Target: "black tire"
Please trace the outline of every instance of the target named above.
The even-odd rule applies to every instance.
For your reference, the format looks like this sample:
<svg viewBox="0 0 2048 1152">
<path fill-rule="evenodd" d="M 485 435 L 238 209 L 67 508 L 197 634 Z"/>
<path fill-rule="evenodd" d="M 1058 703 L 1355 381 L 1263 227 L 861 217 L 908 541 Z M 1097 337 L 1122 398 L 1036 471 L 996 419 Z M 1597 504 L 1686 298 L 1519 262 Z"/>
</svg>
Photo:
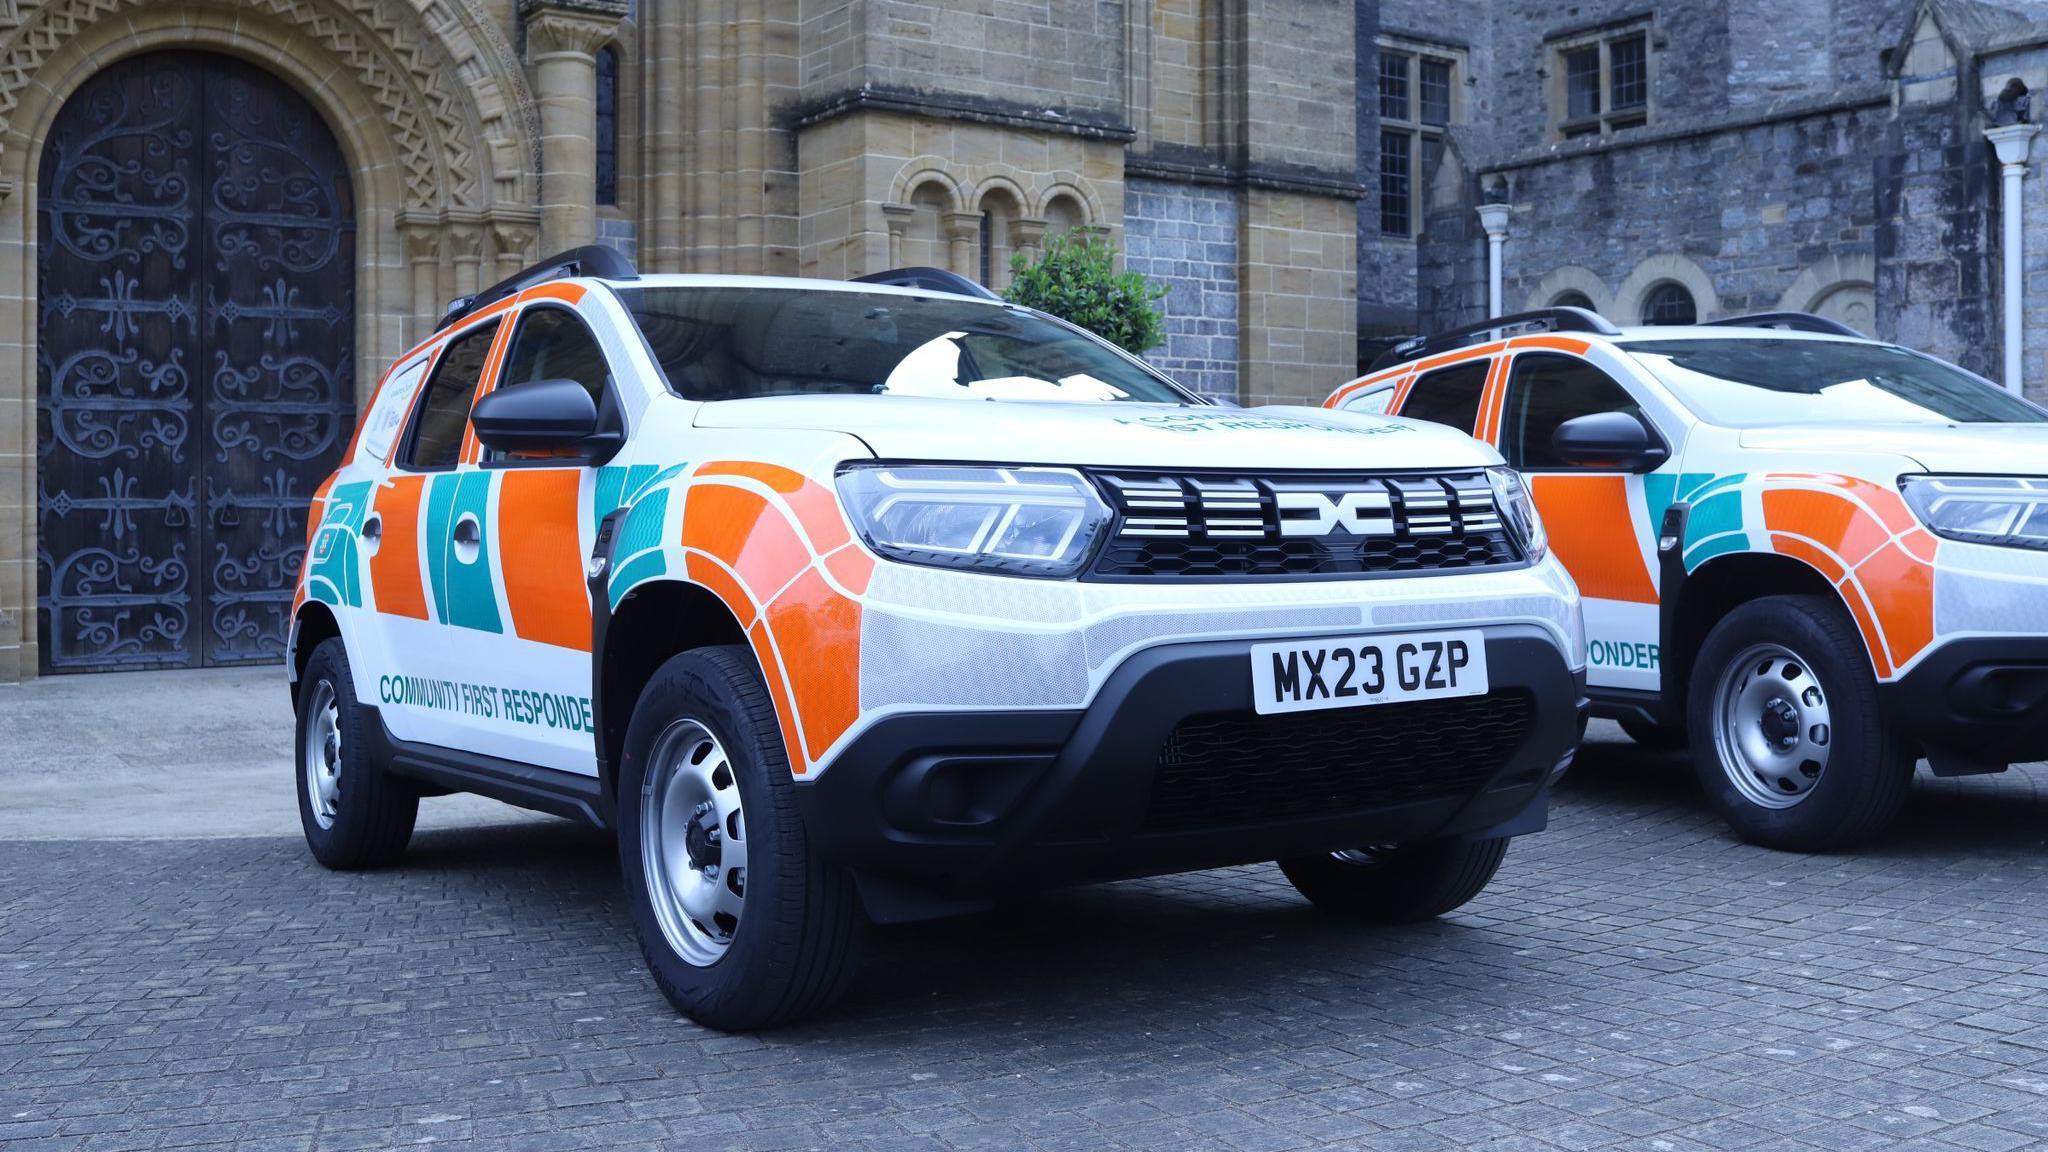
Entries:
<svg viewBox="0 0 2048 1152">
<path fill-rule="evenodd" d="M 1509 838 L 1478 840 L 1451 838 L 1416 844 L 1366 849 L 1344 856 L 1325 854 L 1279 860 L 1283 872 L 1301 894 L 1324 913 L 1377 923 L 1404 923 L 1432 919 L 1460 907 L 1478 895 L 1493 878 L 1507 851 Z"/>
<path fill-rule="evenodd" d="M 855 972 L 866 923 L 851 876 L 814 855 L 803 828 L 782 735 L 765 685 L 749 650 L 738 646 L 700 648 L 671 658 L 656 671 L 634 707 L 619 767 L 617 809 L 621 868 L 635 930 L 656 985 L 679 1011 L 699 1023 L 727 1032 L 776 1027 L 822 1011 L 841 995 Z M 701 725 L 723 746 L 740 796 L 747 849 L 743 906 L 722 953 L 705 963 L 693 963 L 670 941 L 654 908 L 654 890 L 643 864 L 643 810 L 652 757 L 663 734 L 684 721 Z"/>
<path fill-rule="evenodd" d="M 1683 750 L 1691 748 L 1687 729 L 1681 726 L 1657 724 L 1635 717 L 1625 717 L 1618 721 L 1620 728 L 1637 744 L 1647 748 L 1666 750 Z"/>
<path fill-rule="evenodd" d="M 1831 595 L 1782 595 L 1753 600 L 1731 611 L 1712 629 L 1701 649 L 1692 674 L 1688 710 L 1695 774 L 1712 804 L 1744 840 L 1777 849 L 1811 852 L 1836 850 L 1862 843 L 1882 833 L 1894 821 L 1910 788 L 1916 757 L 1911 745 L 1884 717 L 1864 641 L 1842 605 Z M 1824 697 L 1829 728 L 1826 761 L 1801 800 L 1776 809 L 1743 794 L 1722 754 L 1717 712 L 1723 677 L 1742 654 L 1758 644 L 1777 644 L 1797 656 Z"/>
<path fill-rule="evenodd" d="M 341 639 L 326 639 L 315 648 L 299 684 L 295 739 L 295 773 L 302 826 L 311 854 L 327 868 L 346 870 L 391 865 L 404 853 L 416 822 L 419 794 L 409 782 L 384 770 L 373 760 L 361 726 L 348 657 Z M 324 724 L 329 700 L 334 704 L 334 733 L 339 745 L 334 776 L 337 789 L 330 812 L 324 805 L 316 815 L 314 786 L 307 766 L 311 753 L 310 729 Z"/>
</svg>

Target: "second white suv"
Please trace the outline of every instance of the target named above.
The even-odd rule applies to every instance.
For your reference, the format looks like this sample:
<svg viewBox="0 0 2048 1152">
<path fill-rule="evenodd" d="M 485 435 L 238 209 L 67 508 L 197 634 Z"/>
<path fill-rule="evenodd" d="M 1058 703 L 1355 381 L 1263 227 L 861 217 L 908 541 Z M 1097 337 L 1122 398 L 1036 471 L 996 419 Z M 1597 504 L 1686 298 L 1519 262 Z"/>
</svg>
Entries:
<svg viewBox="0 0 2048 1152">
<path fill-rule="evenodd" d="M 1413 919 L 1457 907 L 1489 881 L 1511 836 L 1543 827 L 1548 789 L 1568 763 L 1585 721 L 1579 603 L 1516 476 L 1473 439 L 1427 424 L 1306 409 L 1215 407 L 1079 328 L 964 291 L 781 279 L 638 275 L 608 250 L 561 255 L 463 305 L 384 378 L 350 453 L 319 497 L 291 635 L 302 819 L 314 855 L 337 868 L 389 863 L 406 845 L 420 795 L 468 790 L 616 829 L 634 923 L 657 983 L 684 1012 L 724 1029 L 773 1025 L 822 1006 L 847 982 L 863 926 L 979 907 L 1005 892 L 1276 859 L 1308 899 L 1345 916 Z"/>
</svg>

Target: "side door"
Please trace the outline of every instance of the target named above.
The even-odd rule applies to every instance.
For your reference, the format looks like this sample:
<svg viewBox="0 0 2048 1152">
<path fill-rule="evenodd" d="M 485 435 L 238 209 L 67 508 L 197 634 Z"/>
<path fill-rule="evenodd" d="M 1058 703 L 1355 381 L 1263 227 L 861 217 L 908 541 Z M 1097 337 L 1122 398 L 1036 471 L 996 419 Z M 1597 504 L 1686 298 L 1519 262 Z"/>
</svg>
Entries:
<svg viewBox="0 0 2048 1152">
<path fill-rule="evenodd" d="M 490 562 L 502 612 L 495 699 L 497 728 L 506 757 L 583 774 L 597 772 L 591 680 L 592 609 L 584 565 L 594 541 L 600 467 L 592 459 L 544 454 L 502 453 L 472 442 L 475 473 L 491 485 L 486 534 L 493 543 Z M 624 434 L 624 419 L 616 374 L 602 344 L 576 309 L 566 303 L 545 299 L 526 304 L 516 317 L 492 387 L 500 389 L 545 380 L 573 380 L 588 391 L 599 414 L 599 431 Z"/>
<path fill-rule="evenodd" d="M 371 569 L 385 651 L 373 696 L 392 735 L 404 741 L 481 751 L 494 724 L 490 697 L 495 637 L 503 630 L 483 526 L 488 521 L 490 476 L 464 464 L 469 415 L 506 327 L 500 316 L 458 330 L 442 344 L 393 457 L 393 470 L 373 503 Z"/>
<path fill-rule="evenodd" d="M 1639 417 L 1670 448 L 1670 438 L 1623 384 L 1589 360 L 1560 352 L 1530 351 L 1517 353 L 1506 373 L 1505 395 L 1497 411 L 1496 441 L 1506 463 L 1524 473 L 1547 530 L 1552 548 L 1580 587 L 1589 641 L 1588 685 L 1597 689 L 1655 692 L 1661 685 L 1655 519 L 1647 489 L 1666 492 L 1677 471 L 1676 453 L 1669 454 L 1652 474 L 1666 478 L 1655 482 L 1642 473 L 1574 467 L 1560 458 L 1553 445 L 1554 432 L 1567 420 L 1594 413 L 1626 411 Z"/>
</svg>

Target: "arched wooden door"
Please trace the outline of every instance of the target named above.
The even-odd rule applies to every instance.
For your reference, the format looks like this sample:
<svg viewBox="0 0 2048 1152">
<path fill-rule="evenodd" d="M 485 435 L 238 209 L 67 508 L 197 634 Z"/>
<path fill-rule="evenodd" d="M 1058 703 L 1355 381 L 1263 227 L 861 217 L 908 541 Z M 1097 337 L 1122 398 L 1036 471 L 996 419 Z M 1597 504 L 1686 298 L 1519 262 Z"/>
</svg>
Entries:
<svg viewBox="0 0 2048 1152">
<path fill-rule="evenodd" d="M 38 577 L 41 667 L 45 672 L 240 663 L 281 657 L 292 585 L 305 545 L 308 498 L 345 448 L 353 427 L 355 216 L 346 162 L 332 134 L 309 103 L 274 76 L 239 60 L 193 51 L 130 57 L 90 80 L 62 109 L 44 147 L 38 182 Z"/>
</svg>

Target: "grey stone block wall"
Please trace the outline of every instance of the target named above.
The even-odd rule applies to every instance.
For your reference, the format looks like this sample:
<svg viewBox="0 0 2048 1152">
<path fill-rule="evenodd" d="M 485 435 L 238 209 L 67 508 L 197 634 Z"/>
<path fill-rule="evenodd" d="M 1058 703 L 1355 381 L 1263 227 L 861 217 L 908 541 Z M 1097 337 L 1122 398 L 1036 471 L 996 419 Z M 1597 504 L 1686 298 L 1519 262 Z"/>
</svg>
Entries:
<svg viewBox="0 0 2048 1152">
<path fill-rule="evenodd" d="M 1238 202 L 1231 188 L 1133 178 L 1125 186 L 1124 254 L 1126 267 L 1165 285 L 1166 343 L 1146 354 L 1146 360 L 1203 395 L 1235 399 L 1238 393 Z"/>
<path fill-rule="evenodd" d="M 629 259 L 638 261 L 637 229 L 633 220 L 599 215 L 596 241 L 601 245 L 615 249 Z"/>
</svg>

